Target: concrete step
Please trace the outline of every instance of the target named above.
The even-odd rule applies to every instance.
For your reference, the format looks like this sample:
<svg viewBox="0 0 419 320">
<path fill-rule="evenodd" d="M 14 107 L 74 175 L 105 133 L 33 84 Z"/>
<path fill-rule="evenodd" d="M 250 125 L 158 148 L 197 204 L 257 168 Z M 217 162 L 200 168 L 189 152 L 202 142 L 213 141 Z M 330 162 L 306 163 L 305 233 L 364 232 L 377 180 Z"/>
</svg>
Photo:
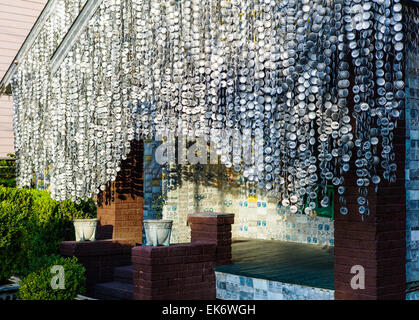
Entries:
<svg viewBox="0 0 419 320">
<path fill-rule="evenodd" d="M 133 294 L 133 285 L 131 284 L 115 281 L 112 282 L 100 283 L 96 285 L 95 296 L 97 299 L 104 300 L 132 300 Z"/>
<path fill-rule="evenodd" d="M 133 284 L 133 269 L 131 264 L 130 266 L 126 266 L 118 267 L 114 268 L 114 275 L 113 280 L 117 282 L 120 282 L 129 284 Z"/>
</svg>

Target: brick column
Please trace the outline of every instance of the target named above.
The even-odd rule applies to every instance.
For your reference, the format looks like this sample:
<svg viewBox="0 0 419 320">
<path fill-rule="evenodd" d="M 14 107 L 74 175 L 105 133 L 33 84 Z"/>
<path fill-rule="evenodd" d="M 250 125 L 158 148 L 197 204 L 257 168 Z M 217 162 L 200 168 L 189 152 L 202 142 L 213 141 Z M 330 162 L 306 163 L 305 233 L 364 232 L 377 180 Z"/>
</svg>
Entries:
<svg viewBox="0 0 419 320">
<path fill-rule="evenodd" d="M 405 132 L 404 123 L 399 121 L 398 127 L 395 131 L 394 148 L 396 154 L 397 172 L 397 182 L 390 184 L 384 181 L 380 183 L 376 194 L 373 186 L 369 188 L 369 202 L 370 216 L 364 216 L 364 222 L 358 211 L 357 199 L 358 191 L 356 184 L 356 178 L 354 174 L 346 178 L 346 196 L 349 212 L 346 216 L 339 213 L 339 205 L 335 206 L 337 211 L 335 215 L 335 299 L 404 299 L 405 295 L 406 227 L 405 159 Z M 353 290 L 350 284 L 355 274 L 351 274 L 351 268 L 356 265 L 364 266 L 365 272 L 365 289 Z"/>
<path fill-rule="evenodd" d="M 118 173 L 116 181 L 110 183 L 105 191 L 100 194 L 98 198 L 98 207 L 97 214 L 100 226 L 98 228 L 98 239 L 115 239 L 127 241 L 133 245 L 142 242 L 142 232 L 143 210 L 144 199 L 143 192 L 143 142 L 135 140 L 131 142 L 131 151 L 126 160 L 121 161 L 120 170 Z"/>
<path fill-rule="evenodd" d="M 132 256 L 134 285 L 133 296 L 134 300 L 215 300 L 216 296 L 215 271 L 214 273 L 215 259 L 215 244 L 211 243 L 189 243 L 187 244 L 175 244 L 167 247 L 163 246 L 138 246 L 132 249 Z"/>
<path fill-rule="evenodd" d="M 232 239 L 231 226 L 234 222 L 234 214 L 206 213 L 199 213 L 188 215 L 188 225 L 190 225 L 191 231 L 191 239 L 192 243 L 197 242 L 208 242 L 216 244 L 216 266 L 227 265 L 232 263 L 232 253 L 231 249 Z"/>
</svg>

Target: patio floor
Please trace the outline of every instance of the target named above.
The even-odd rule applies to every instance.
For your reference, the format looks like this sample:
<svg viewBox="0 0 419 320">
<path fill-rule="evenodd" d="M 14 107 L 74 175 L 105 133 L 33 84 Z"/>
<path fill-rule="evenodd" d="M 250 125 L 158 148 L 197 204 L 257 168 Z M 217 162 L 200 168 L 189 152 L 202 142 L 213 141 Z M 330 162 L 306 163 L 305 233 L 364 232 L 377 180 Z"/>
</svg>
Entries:
<svg viewBox="0 0 419 320">
<path fill-rule="evenodd" d="M 334 290 L 334 258 L 333 247 L 304 244 L 290 242 L 252 239 L 232 240 L 232 256 L 233 264 L 231 265 L 217 267 L 216 271 L 238 275 L 300 285 Z"/>
</svg>

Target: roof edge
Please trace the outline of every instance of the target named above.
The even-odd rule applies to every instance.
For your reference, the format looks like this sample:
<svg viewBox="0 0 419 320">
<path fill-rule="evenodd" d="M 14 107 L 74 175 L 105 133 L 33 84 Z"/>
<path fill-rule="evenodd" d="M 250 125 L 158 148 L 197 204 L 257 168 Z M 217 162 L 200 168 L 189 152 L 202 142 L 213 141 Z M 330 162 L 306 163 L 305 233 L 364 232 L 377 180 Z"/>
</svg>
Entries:
<svg viewBox="0 0 419 320">
<path fill-rule="evenodd" d="M 60 43 L 51 57 L 50 62 L 50 66 L 51 74 L 55 74 L 55 73 L 62 63 L 74 44 L 78 39 L 80 35 L 84 30 L 91 19 L 101 4 L 102 4 L 103 0 L 87 0 L 87 1 L 77 17 Z"/>
<path fill-rule="evenodd" d="M 12 61 L 8 69 L 3 77 L 0 82 L 0 96 L 4 93 L 15 71 L 20 60 L 25 56 L 27 52 L 32 46 L 35 40 L 39 34 L 45 22 L 52 12 L 55 7 L 57 0 L 48 0 L 48 1 L 29 33 L 15 57 Z"/>
</svg>

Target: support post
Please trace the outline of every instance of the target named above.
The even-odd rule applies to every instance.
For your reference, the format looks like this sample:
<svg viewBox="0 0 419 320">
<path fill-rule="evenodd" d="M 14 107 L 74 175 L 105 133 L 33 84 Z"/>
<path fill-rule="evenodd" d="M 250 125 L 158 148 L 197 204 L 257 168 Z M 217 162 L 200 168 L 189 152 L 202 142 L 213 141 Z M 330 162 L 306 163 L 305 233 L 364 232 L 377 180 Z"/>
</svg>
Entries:
<svg viewBox="0 0 419 320">
<path fill-rule="evenodd" d="M 98 196 L 98 205 L 97 216 L 99 220 L 98 234 L 97 239 L 107 239 L 122 240 L 133 245 L 140 244 L 142 240 L 143 207 L 144 203 L 143 186 L 143 142 L 135 140 L 131 142 L 131 151 L 126 160 L 121 161 L 121 169 L 118 173 L 116 181 L 109 184 L 107 189 Z"/>
</svg>

